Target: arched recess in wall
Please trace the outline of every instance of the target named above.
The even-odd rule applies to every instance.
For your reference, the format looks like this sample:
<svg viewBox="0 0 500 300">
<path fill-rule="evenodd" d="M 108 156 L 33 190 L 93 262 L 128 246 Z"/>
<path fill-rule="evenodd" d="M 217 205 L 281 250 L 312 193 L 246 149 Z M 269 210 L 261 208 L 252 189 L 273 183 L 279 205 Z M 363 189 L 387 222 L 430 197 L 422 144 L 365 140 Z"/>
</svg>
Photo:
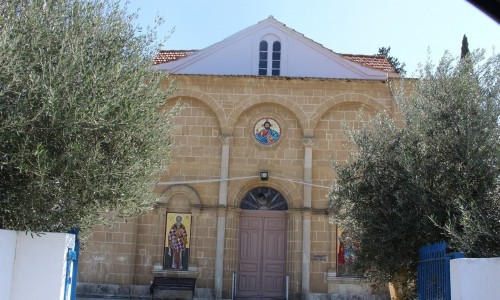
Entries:
<svg viewBox="0 0 500 300">
<path fill-rule="evenodd" d="M 198 194 L 192 187 L 185 185 L 175 185 L 168 187 L 162 192 L 161 196 L 162 200 L 157 204 L 167 209 L 167 211 L 173 211 L 177 210 L 180 212 L 187 212 L 191 211 L 191 208 L 199 208 L 201 205 L 201 200 Z"/>
<path fill-rule="evenodd" d="M 210 108 L 213 112 L 218 120 L 221 128 L 227 126 L 227 120 L 224 115 L 224 112 L 219 103 L 212 98 L 211 96 L 201 92 L 201 91 L 189 89 L 180 89 L 175 92 L 175 95 L 167 100 L 167 103 L 174 103 L 180 100 L 181 104 L 183 99 L 195 99 L 202 102 Z"/>
<path fill-rule="evenodd" d="M 317 209 L 326 209 L 329 204 L 329 199 L 324 195 L 329 192 L 325 189 L 331 185 L 336 175 L 331 163 L 331 159 L 336 161 L 342 163 L 348 159 L 354 149 L 352 144 L 348 141 L 348 136 L 344 130 L 344 125 L 351 126 L 358 128 L 359 125 L 364 124 L 369 125 L 366 121 L 372 118 L 377 112 L 374 107 L 362 102 L 342 98 L 334 99 L 342 101 L 330 101 L 328 106 L 323 106 L 324 110 L 318 119 L 314 119 L 314 145 L 312 148 L 312 170 L 312 182 L 317 185 L 324 188 L 313 188 L 311 198 L 311 207 Z M 358 113 L 361 108 L 364 112 L 362 115 Z"/>
<path fill-rule="evenodd" d="M 246 104 L 235 108 L 240 113 L 232 115 L 235 119 L 231 125 L 235 129 L 235 133 L 233 137 L 233 145 L 247 147 L 247 151 L 240 151 L 234 155 L 235 159 L 241 156 L 258 158 L 261 151 L 270 152 L 277 151 L 281 153 L 279 149 L 285 149 L 290 146 L 299 149 L 302 147 L 303 121 L 306 117 L 302 110 L 299 110 L 296 104 L 286 99 L 286 97 L 276 97 L 268 95 L 264 100 L 262 97 L 250 97 L 251 101 L 241 101 Z M 252 166 L 248 166 L 247 172 L 241 176 L 250 176 L 258 174 L 258 168 L 268 169 L 271 170 L 269 179 L 264 183 L 258 178 L 246 181 L 234 181 L 228 188 L 228 204 L 233 207 L 239 207 L 241 200 L 245 193 L 254 188 L 261 186 L 268 186 L 277 190 L 285 196 L 288 202 L 288 208 L 300 208 L 302 199 L 302 185 L 296 182 L 303 180 L 300 176 L 292 178 L 283 171 L 283 174 L 276 173 L 276 169 L 272 165 L 266 166 L 265 162 L 252 170 Z M 271 146 L 260 144 L 255 138 L 255 125 L 268 117 L 273 118 L 280 126 L 280 140 Z M 298 156 L 297 159 L 302 160 L 304 156 Z"/>
<path fill-rule="evenodd" d="M 222 131 L 219 116 L 217 116 L 213 108 L 203 101 L 197 98 L 183 96 L 180 101 L 181 109 L 172 116 L 172 128 L 170 132 L 172 138 L 173 144 L 169 166 L 162 175 L 162 181 L 170 181 L 172 177 L 177 175 L 181 172 L 186 176 L 199 180 L 211 178 L 216 178 L 220 176 L 220 161 L 222 144 L 220 140 Z M 171 98 L 166 109 L 175 106 L 179 98 Z M 186 165 L 194 161 L 198 163 L 198 168 L 186 168 Z"/>
<path fill-rule="evenodd" d="M 244 113 L 253 107 L 257 105 L 269 103 L 281 106 L 286 109 L 292 112 L 292 113 L 298 121 L 300 126 L 303 131 L 310 128 L 309 125 L 308 118 L 300 107 L 294 102 L 286 97 L 278 95 L 265 95 L 266 99 L 262 100 L 264 96 L 258 95 L 254 95 L 240 102 L 231 112 L 228 118 L 229 122 L 227 127 L 234 128 L 237 123 Z"/>
<path fill-rule="evenodd" d="M 324 114 L 336 106 L 347 103 L 358 103 L 363 106 L 364 106 L 370 111 L 378 112 L 385 111 L 389 113 L 389 109 L 378 101 L 378 100 L 369 96 L 362 94 L 358 94 L 350 93 L 348 94 L 343 94 L 334 96 L 330 98 L 321 105 L 316 108 L 311 117 L 310 122 L 310 128 L 315 129 L 318 123 Z"/>
<path fill-rule="evenodd" d="M 166 188 L 161 195 L 161 201 L 157 203 L 157 210 L 160 218 L 159 227 L 165 234 L 163 238 L 163 243 L 158 245 L 158 253 L 162 253 L 163 263 L 163 269 L 180 270 L 191 270 L 197 266 L 196 252 L 198 247 L 197 218 L 200 212 L 201 200 L 197 192 L 191 187 L 187 185 L 174 185 Z"/>
</svg>

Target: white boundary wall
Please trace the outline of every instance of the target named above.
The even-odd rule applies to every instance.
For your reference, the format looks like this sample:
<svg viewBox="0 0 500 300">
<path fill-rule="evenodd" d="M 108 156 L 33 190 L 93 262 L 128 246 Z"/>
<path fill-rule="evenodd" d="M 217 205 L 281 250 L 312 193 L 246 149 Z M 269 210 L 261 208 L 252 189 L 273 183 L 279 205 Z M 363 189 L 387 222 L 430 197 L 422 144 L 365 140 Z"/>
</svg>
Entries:
<svg viewBox="0 0 500 300">
<path fill-rule="evenodd" d="M 75 237 L 73 234 L 59 233 L 44 233 L 39 236 L 28 233 L 0 229 L 0 299 L 5 300 L 48 299 L 60 300 L 64 299 L 64 294 L 66 271 L 67 252 L 68 248 L 74 249 L 75 243 Z"/>
<path fill-rule="evenodd" d="M 453 300 L 496 300 L 500 299 L 500 257 L 496 257 L 494 258 L 470 258 L 452 259 L 450 262 L 451 298 Z"/>
</svg>

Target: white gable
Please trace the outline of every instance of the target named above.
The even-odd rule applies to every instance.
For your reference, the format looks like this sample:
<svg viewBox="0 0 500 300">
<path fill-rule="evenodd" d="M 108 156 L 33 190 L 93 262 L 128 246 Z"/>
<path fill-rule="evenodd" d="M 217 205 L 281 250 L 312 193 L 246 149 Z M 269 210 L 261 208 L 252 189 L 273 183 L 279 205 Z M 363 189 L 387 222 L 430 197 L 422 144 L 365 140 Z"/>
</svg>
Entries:
<svg viewBox="0 0 500 300">
<path fill-rule="evenodd" d="M 243 30 L 215 44 L 186 57 L 173 61 L 154 66 L 159 70 L 164 70 L 176 74 L 232 75 L 259 75 L 259 46 L 261 41 L 265 40 L 269 42 L 269 51 L 272 51 L 273 41 L 281 42 L 280 76 L 289 77 L 349 78 L 356 79 L 370 79 L 383 80 L 388 78 L 388 74 L 380 70 L 373 69 L 350 61 L 287 27 L 270 16 L 269 18 Z"/>
</svg>

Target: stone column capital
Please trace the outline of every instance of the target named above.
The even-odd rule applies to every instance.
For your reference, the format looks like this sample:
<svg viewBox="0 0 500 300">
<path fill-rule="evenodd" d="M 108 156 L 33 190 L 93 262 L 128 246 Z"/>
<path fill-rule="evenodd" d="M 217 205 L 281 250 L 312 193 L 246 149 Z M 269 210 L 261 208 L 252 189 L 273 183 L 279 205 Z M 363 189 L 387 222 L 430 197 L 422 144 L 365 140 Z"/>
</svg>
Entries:
<svg viewBox="0 0 500 300">
<path fill-rule="evenodd" d="M 219 136 L 220 139 L 223 145 L 230 145 L 233 139 L 233 136 L 228 134 L 223 134 Z"/>
<path fill-rule="evenodd" d="M 307 137 L 303 137 L 302 142 L 303 142 L 303 146 L 307 148 L 311 148 L 315 146 L 316 142 L 316 138 L 312 136 L 305 136 Z"/>
</svg>

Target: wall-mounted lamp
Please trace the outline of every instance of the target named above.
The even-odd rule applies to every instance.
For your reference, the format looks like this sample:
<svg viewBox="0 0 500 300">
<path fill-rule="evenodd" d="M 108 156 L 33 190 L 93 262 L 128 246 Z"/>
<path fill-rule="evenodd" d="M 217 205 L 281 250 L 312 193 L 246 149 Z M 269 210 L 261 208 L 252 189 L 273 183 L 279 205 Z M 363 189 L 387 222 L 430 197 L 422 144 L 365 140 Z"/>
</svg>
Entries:
<svg viewBox="0 0 500 300">
<path fill-rule="evenodd" d="M 265 181 L 269 179 L 269 172 L 267 171 L 260 171 L 260 179 L 263 181 Z"/>
</svg>

